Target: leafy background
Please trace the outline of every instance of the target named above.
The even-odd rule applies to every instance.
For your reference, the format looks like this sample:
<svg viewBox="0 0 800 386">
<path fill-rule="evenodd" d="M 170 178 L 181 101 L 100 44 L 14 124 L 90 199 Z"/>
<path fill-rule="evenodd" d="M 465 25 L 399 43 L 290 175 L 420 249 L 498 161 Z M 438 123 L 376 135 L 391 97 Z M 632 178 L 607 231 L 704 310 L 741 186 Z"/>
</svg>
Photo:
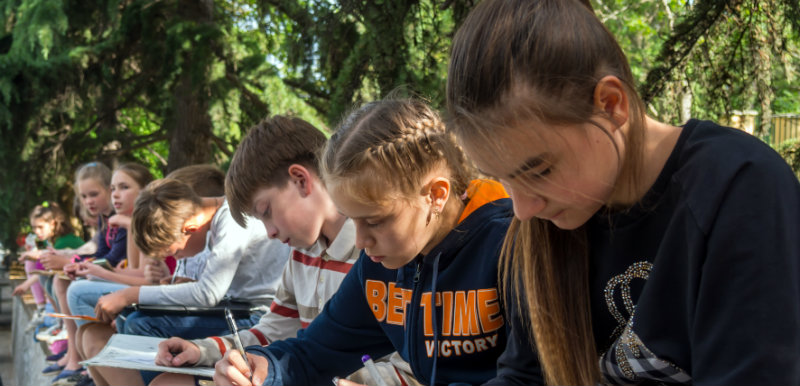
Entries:
<svg viewBox="0 0 800 386">
<path fill-rule="evenodd" d="M 43 200 L 55 200 L 71 208 L 73 171 L 82 163 L 99 159 L 112 167 L 120 161 L 137 161 L 149 166 L 156 176 L 193 163 L 214 163 L 224 168 L 246 129 L 269 114 L 292 113 L 308 120 L 323 130 L 333 126 L 354 104 L 381 97 L 398 88 L 427 98 L 434 106 L 442 107 L 449 46 L 454 33 L 476 0 L 304 0 L 5 0 L 0 8 L 0 242 L 11 248 L 18 232 L 26 227 L 28 210 Z M 797 78 L 800 7 L 797 0 L 591 0 L 598 15 L 614 33 L 629 56 L 643 96 L 648 100 L 648 113 L 664 121 L 682 123 L 690 116 L 723 121 L 738 111 L 756 111 L 756 134 L 769 142 L 773 115 L 800 112 L 800 88 Z M 796 140 L 772 144 L 800 174 L 800 144 Z"/>
</svg>

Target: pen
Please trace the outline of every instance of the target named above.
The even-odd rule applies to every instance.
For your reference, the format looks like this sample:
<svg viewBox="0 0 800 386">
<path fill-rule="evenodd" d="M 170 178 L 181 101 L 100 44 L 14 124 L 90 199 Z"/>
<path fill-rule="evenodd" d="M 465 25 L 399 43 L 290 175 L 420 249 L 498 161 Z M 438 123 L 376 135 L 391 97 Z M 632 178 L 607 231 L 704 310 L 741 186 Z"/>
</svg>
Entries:
<svg viewBox="0 0 800 386">
<path fill-rule="evenodd" d="M 230 329 L 232 333 L 235 346 L 238 351 L 239 351 L 247 366 L 250 370 L 250 366 L 240 338 L 236 324 L 230 309 L 226 307 L 225 310 L 225 316 Z M 251 372 L 250 380 L 252 381 L 252 370 Z"/>
<path fill-rule="evenodd" d="M 369 355 L 362 356 L 362 361 L 364 365 L 367 369 L 371 376 L 374 380 L 377 386 L 387 386 L 385 381 L 380 375 L 374 363 Z"/>
<path fill-rule="evenodd" d="M 173 273 L 172 277 L 170 281 L 170 284 L 174 284 L 181 262 L 181 260 L 177 260 L 176 263 L 175 269 Z M 234 326 L 235 328 L 235 324 L 234 322 Z"/>
</svg>

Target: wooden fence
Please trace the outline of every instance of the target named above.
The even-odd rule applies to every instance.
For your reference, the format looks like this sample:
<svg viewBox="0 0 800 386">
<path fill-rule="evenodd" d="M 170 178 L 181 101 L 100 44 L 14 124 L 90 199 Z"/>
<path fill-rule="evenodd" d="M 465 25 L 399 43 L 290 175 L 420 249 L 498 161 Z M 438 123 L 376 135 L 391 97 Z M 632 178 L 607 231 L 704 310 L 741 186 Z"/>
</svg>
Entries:
<svg viewBox="0 0 800 386">
<path fill-rule="evenodd" d="M 800 114 L 773 114 L 769 132 L 761 138 L 772 146 L 776 146 L 786 141 L 792 139 L 800 139 Z M 760 117 L 756 111 L 745 111 L 743 112 L 737 111 L 727 119 L 721 119 L 721 124 L 740 129 L 755 135 L 755 128 L 760 124 Z"/>
</svg>

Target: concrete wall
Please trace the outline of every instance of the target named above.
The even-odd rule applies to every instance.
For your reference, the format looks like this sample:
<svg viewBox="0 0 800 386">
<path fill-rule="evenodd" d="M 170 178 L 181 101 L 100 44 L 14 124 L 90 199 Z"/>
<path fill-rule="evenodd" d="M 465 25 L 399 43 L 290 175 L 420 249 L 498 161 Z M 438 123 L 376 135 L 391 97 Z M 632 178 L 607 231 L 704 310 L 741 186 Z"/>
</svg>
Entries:
<svg viewBox="0 0 800 386">
<path fill-rule="evenodd" d="M 33 314 L 33 310 L 31 306 L 27 306 L 21 301 L 20 297 L 13 297 L 12 316 L 12 342 L 6 342 L 5 344 L 12 343 L 11 353 L 13 357 L 14 367 L 14 378 L 13 385 L 20 386 L 45 385 L 49 385 L 53 376 L 45 376 L 41 372 L 48 364 L 45 359 L 49 352 L 45 344 L 34 340 L 33 336 L 33 332 L 26 332 L 24 330 Z"/>
</svg>

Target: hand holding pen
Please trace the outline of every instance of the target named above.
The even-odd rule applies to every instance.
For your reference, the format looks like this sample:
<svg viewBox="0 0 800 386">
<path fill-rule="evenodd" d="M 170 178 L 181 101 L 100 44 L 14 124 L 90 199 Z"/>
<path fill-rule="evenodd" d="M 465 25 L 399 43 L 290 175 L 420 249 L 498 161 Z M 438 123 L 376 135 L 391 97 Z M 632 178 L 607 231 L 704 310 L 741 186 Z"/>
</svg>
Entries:
<svg viewBox="0 0 800 386">
<path fill-rule="evenodd" d="M 226 320 L 231 331 L 234 344 L 236 349 L 227 351 L 223 359 L 217 362 L 215 366 L 215 370 L 214 381 L 216 385 L 224 385 L 235 384 L 239 386 L 260 385 L 266 377 L 268 364 L 267 360 L 263 357 L 246 354 L 238 333 L 238 329 L 232 314 L 226 307 L 225 314 Z"/>
<path fill-rule="evenodd" d="M 247 354 L 248 361 L 251 367 L 246 364 L 243 357 L 238 350 L 233 349 L 227 351 L 222 359 L 215 364 L 215 372 L 213 379 L 216 385 L 228 385 L 247 386 L 251 385 L 260 386 L 267 377 L 268 371 L 268 361 L 265 357 L 257 355 Z"/>
<path fill-rule="evenodd" d="M 225 316 L 230 330 L 233 338 L 234 344 L 236 348 L 242 357 L 248 369 L 250 368 L 242 342 L 238 333 L 238 328 L 231 312 L 229 308 L 225 308 Z"/>
</svg>

